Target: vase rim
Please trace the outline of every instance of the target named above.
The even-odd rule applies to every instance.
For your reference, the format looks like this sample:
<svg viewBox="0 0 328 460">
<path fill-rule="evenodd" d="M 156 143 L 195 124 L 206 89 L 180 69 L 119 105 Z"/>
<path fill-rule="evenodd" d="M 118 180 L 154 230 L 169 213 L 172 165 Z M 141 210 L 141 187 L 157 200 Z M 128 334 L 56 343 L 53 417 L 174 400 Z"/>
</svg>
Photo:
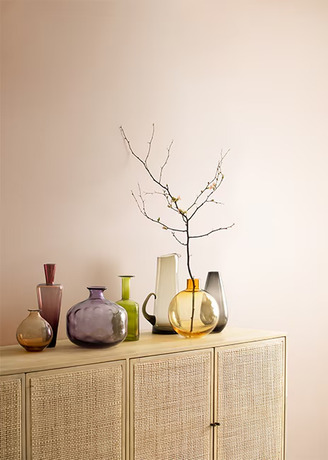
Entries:
<svg viewBox="0 0 328 460">
<path fill-rule="evenodd" d="M 124 278 L 132 278 L 136 276 L 134 275 L 118 275 L 119 277 Z"/>
<path fill-rule="evenodd" d="M 88 286 L 87 289 L 92 290 L 101 290 L 103 291 L 107 289 L 107 287 L 105 286 Z"/>
<path fill-rule="evenodd" d="M 190 278 L 188 278 L 187 281 L 187 290 L 193 289 L 193 285 L 195 289 L 195 290 L 199 290 L 199 278 L 193 278 L 193 280 Z M 194 284 L 193 282 L 194 279 Z"/>
</svg>

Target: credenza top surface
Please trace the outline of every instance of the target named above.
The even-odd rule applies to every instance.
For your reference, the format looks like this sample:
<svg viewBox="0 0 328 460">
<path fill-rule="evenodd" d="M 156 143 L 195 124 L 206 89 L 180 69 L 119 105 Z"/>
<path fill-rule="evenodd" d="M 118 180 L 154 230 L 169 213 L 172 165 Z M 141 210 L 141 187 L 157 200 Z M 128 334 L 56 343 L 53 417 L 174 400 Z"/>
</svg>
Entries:
<svg viewBox="0 0 328 460">
<path fill-rule="evenodd" d="M 148 332 L 141 332 L 139 341 L 131 342 L 123 342 L 115 346 L 101 349 L 97 348 L 90 349 L 76 346 L 67 339 L 58 340 L 55 348 L 45 349 L 41 352 L 27 352 L 20 345 L 0 346 L 0 375 L 8 375 L 76 366 L 99 363 L 124 359 L 148 356 L 213 347 L 218 347 L 241 343 L 280 337 L 285 337 L 286 333 L 268 331 L 226 327 L 221 333 L 213 333 L 201 338 L 186 339 L 178 335 L 159 335 Z"/>
</svg>

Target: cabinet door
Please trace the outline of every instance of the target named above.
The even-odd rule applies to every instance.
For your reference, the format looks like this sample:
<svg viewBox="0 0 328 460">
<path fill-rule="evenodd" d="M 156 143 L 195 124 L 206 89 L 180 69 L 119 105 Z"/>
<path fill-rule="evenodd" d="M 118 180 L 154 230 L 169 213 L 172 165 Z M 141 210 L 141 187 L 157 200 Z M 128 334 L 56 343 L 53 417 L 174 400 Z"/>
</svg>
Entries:
<svg viewBox="0 0 328 460">
<path fill-rule="evenodd" d="M 220 426 L 215 427 L 217 460 L 282 460 L 284 456 L 284 418 L 285 384 L 285 339 L 273 339 L 246 344 L 223 347 L 216 350 L 217 383 L 216 400 L 216 412 L 215 421 L 220 423 Z"/>
<path fill-rule="evenodd" d="M 25 428 L 24 417 L 24 375 L 14 375 L 10 376 L 5 376 L 0 378 L 0 458 L 8 460 L 21 460 L 25 458 L 24 447 L 24 432 Z"/>
<path fill-rule="evenodd" d="M 29 449 L 28 460 L 120 460 L 125 458 L 124 452 L 125 438 L 125 361 L 114 362 L 98 365 L 76 367 L 63 370 L 38 372 L 27 374 L 27 432 Z"/>
<path fill-rule="evenodd" d="M 192 352 L 184 352 L 131 360 L 130 397 L 130 460 L 206 460 L 211 459 L 213 454 L 212 447 L 211 422 L 212 402 L 213 349 L 208 349 Z"/>
</svg>

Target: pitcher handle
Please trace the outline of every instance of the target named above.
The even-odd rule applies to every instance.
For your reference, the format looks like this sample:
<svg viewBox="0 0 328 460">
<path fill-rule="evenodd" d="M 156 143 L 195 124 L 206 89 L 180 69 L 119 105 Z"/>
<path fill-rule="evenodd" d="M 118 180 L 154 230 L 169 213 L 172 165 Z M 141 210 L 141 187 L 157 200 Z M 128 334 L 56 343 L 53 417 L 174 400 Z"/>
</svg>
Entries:
<svg viewBox="0 0 328 460">
<path fill-rule="evenodd" d="M 156 322 L 156 317 L 153 315 L 148 314 L 146 310 L 146 306 L 148 302 L 152 295 L 156 300 L 156 294 L 154 293 L 150 293 L 146 298 L 142 306 L 142 312 L 145 318 L 154 326 Z"/>
</svg>

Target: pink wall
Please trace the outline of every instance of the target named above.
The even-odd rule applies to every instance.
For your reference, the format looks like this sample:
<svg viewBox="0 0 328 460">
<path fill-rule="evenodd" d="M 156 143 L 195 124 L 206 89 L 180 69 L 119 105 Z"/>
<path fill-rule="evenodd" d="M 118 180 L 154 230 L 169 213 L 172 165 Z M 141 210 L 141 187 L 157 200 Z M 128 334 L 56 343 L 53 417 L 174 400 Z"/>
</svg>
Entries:
<svg viewBox="0 0 328 460">
<path fill-rule="evenodd" d="M 139 153 L 146 152 L 152 121 L 157 125 L 153 164 L 158 167 L 172 138 L 175 142 L 167 177 L 182 198 L 191 197 L 213 173 L 218 151 L 232 149 L 224 165 L 226 180 L 217 198 L 226 205 L 207 209 L 198 225 L 200 229 L 237 222 L 232 230 L 195 242 L 192 252 L 193 271 L 204 281 L 208 270 L 221 270 L 230 307 L 230 325 L 288 331 L 288 460 L 325 460 L 327 449 L 327 368 L 327 291 L 328 229 L 327 206 L 328 38 L 328 1 L 322 0 L 210 0 L 1 1 L 2 40 L 1 145 L 2 162 L 1 344 L 15 344 L 15 330 L 29 307 L 36 305 L 35 285 L 43 280 L 43 262 L 57 262 L 57 281 L 65 285 L 59 337 L 65 337 L 65 314 L 69 307 L 87 296 L 86 285 L 106 284 L 109 299 L 120 299 L 120 282 L 117 275 L 126 272 L 136 274 L 132 287 L 133 298 L 141 303 L 155 285 L 156 256 L 171 252 L 184 252 L 170 235 L 146 220 L 137 209 L 129 191 L 139 182 L 148 184 L 142 169 L 126 152 L 118 129 L 122 123 Z M 186 282 L 185 258 L 181 257 L 181 287 Z"/>
</svg>

